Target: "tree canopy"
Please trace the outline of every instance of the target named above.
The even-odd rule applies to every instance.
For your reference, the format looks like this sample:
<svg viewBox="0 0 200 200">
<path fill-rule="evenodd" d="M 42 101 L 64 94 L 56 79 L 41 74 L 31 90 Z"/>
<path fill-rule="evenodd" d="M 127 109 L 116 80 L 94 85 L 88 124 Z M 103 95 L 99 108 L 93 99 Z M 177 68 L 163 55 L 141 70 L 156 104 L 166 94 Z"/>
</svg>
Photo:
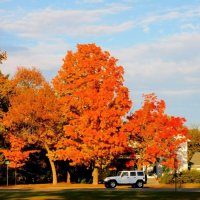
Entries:
<svg viewBox="0 0 200 200">
<path fill-rule="evenodd" d="M 10 98 L 10 102 L 11 106 L 8 111 L 5 115 L 3 120 L 4 124 L 8 130 L 10 132 L 19 138 L 22 138 L 28 144 L 35 144 L 37 148 L 41 148 L 46 150 L 52 168 L 52 172 L 54 176 L 53 182 L 55 183 L 57 182 L 53 156 L 54 145 L 56 144 L 59 137 L 61 127 L 59 127 L 60 121 L 60 109 L 54 92 L 48 83 L 44 79 L 39 71 L 35 69 L 31 69 L 19 68 L 13 80 L 16 86 L 16 94 Z"/>
<path fill-rule="evenodd" d="M 158 100 L 155 94 L 144 95 L 144 102 L 142 107 L 131 115 L 129 119 L 124 128 L 130 138 L 129 143 L 133 148 L 139 156 L 138 163 L 140 165 L 146 165 L 151 164 L 157 162 L 162 157 L 162 164 L 172 168 L 174 167 L 174 160 L 176 157 L 177 151 L 182 143 L 188 140 L 188 130 L 186 126 L 184 126 L 185 118 L 170 116 L 165 113 L 166 106 L 164 100 Z"/>
<path fill-rule="evenodd" d="M 20 138 L 18 138 L 11 134 L 9 134 L 8 137 L 8 139 L 10 143 L 10 148 L 8 149 L 1 149 L 0 152 L 4 154 L 5 160 L 9 160 L 10 161 L 9 166 L 11 168 L 15 168 L 15 169 L 20 167 L 24 165 L 25 165 L 25 161 L 27 161 L 30 153 L 34 153 L 37 151 L 33 150 L 23 150 L 26 144 L 27 143 Z"/>
<path fill-rule="evenodd" d="M 8 159 L 12 160 L 14 167 L 19 167 L 25 164 L 21 161 L 28 159 L 30 153 L 36 152 L 33 150 L 45 150 L 50 164 L 53 177 L 53 183 L 57 183 L 57 178 L 55 162 L 59 160 L 69 162 L 71 166 L 83 165 L 92 167 L 95 169 L 109 165 L 115 159 L 122 154 L 131 152 L 133 155 L 132 165 L 136 163 L 140 166 L 154 163 L 162 158 L 162 163 L 168 167 L 173 167 L 177 151 L 181 143 L 185 142 L 189 138 L 187 129 L 184 118 L 167 115 L 165 101 L 159 100 L 155 94 L 148 94 L 144 95 L 144 101 L 142 107 L 136 111 L 130 114 L 132 106 L 132 102 L 130 98 L 128 89 L 124 84 L 124 72 L 123 67 L 117 64 L 117 59 L 111 56 L 108 51 L 104 51 L 99 47 L 94 44 L 78 44 L 75 53 L 69 50 L 58 73 L 52 81 L 52 85 L 46 81 L 40 71 L 35 68 L 28 69 L 24 67 L 18 68 L 16 73 L 12 79 L 0 73 L 0 130 L 5 138 L 10 142 L 10 149 L 5 149 L 1 150 Z M 5 53 L 1 53 L 0 62 L 7 57 Z M 35 148 L 27 151 L 24 150 L 30 146 Z M 93 182 L 98 183 L 98 179 L 94 176 Z M 17 156 L 13 157 L 13 151 Z"/>
<path fill-rule="evenodd" d="M 77 45 L 77 51 L 74 53 L 70 51 L 67 54 L 65 58 L 64 63 L 58 74 L 53 81 L 55 91 L 59 98 L 61 106 L 62 112 L 65 116 L 66 124 L 64 127 L 64 137 L 56 144 L 58 158 L 71 160 L 73 165 L 74 164 L 93 162 L 96 167 L 108 164 L 113 158 L 123 152 L 126 146 L 127 136 L 120 130 L 123 125 L 123 121 L 131 106 L 131 101 L 128 94 L 128 90 L 123 84 L 123 67 L 117 65 L 117 60 L 107 52 L 102 50 L 94 44 L 88 44 L 86 45 Z"/>
</svg>

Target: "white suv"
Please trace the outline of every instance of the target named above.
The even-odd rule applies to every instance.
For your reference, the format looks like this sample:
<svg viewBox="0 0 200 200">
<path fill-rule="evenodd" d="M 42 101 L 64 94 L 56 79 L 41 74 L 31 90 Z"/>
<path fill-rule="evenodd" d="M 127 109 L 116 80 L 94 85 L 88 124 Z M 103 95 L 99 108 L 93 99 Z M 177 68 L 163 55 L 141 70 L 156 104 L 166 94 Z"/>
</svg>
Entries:
<svg viewBox="0 0 200 200">
<path fill-rule="evenodd" d="M 104 184 L 106 188 L 114 188 L 118 185 L 132 185 L 132 187 L 135 187 L 142 188 L 145 183 L 147 183 L 147 177 L 143 171 L 119 171 L 117 174 L 117 176 L 107 177 L 104 180 Z"/>
</svg>

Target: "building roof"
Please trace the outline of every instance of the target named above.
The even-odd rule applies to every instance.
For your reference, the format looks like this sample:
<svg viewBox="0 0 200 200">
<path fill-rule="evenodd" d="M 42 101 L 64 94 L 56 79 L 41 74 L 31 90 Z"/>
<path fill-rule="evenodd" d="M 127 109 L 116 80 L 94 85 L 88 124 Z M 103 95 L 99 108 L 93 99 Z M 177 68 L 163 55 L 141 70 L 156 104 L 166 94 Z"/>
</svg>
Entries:
<svg viewBox="0 0 200 200">
<path fill-rule="evenodd" d="M 200 152 L 195 152 L 194 155 L 193 155 L 191 160 L 189 161 L 194 165 L 200 165 Z"/>
</svg>

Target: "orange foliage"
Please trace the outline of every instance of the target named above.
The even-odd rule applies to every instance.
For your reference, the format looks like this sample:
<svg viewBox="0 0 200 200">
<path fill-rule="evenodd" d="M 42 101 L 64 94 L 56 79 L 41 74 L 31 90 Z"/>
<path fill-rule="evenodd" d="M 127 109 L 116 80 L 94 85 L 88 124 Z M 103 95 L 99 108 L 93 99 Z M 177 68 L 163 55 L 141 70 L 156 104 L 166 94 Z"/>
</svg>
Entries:
<svg viewBox="0 0 200 200">
<path fill-rule="evenodd" d="M 12 82 L 16 87 L 15 94 L 10 97 L 10 107 L 4 115 L 3 122 L 6 128 L 13 134 L 9 136 L 11 145 L 11 150 L 2 150 L 6 158 L 14 162 L 10 166 L 18 167 L 22 164 L 22 160 L 28 158 L 29 153 L 20 151 L 27 144 L 34 144 L 47 150 L 47 155 L 52 166 L 53 160 L 70 160 L 72 164 L 87 164 L 91 162 L 95 163 L 95 166 L 108 165 L 112 159 L 125 151 L 128 145 L 134 147 L 133 152 L 136 151 L 140 155 L 139 164 L 147 164 L 156 162 L 160 158 L 166 158 L 163 162 L 166 166 L 171 166 L 179 145 L 187 140 L 188 136 L 188 130 L 184 125 L 185 119 L 180 117 L 168 116 L 165 112 L 165 102 L 162 100 L 158 100 L 154 94 L 145 95 L 143 107 L 128 117 L 127 123 L 123 123 L 131 107 L 132 103 L 129 97 L 128 90 L 123 84 L 123 67 L 117 65 L 117 59 L 111 56 L 108 51 L 103 51 L 94 44 L 88 44 L 84 45 L 77 45 L 77 52 L 68 51 L 63 64 L 58 74 L 53 80 L 54 91 L 45 80 L 39 71 L 34 68 L 32 69 L 19 68 Z M 0 98 L 7 97 L 10 91 L 10 83 L 0 72 Z M 129 162 L 129 167 L 134 162 Z"/>
<path fill-rule="evenodd" d="M 9 104 L 9 100 L 10 96 L 14 93 L 14 85 L 12 81 L 8 79 L 8 77 L 3 75 L 0 71 L 0 133 L 3 128 L 2 121 L 2 120 L 4 113 L 8 111 Z"/>
<path fill-rule="evenodd" d="M 126 135 L 122 132 L 120 130 L 123 125 L 123 118 L 125 117 L 131 106 L 131 102 L 128 95 L 128 89 L 123 86 L 123 67 L 116 64 L 117 60 L 110 56 L 109 52 L 103 51 L 94 44 L 88 44 L 84 45 L 77 45 L 77 52 L 74 53 L 69 51 L 64 59 L 64 63 L 57 76 L 54 78 L 53 83 L 55 90 L 59 97 L 60 102 L 62 106 L 61 109 L 65 117 L 64 137 L 56 144 L 58 159 L 68 159 L 73 161 L 73 164 L 83 163 L 94 161 L 96 166 L 103 164 L 108 164 L 115 156 L 124 151 L 124 147 L 126 146 L 127 139 Z"/>
<path fill-rule="evenodd" d="M 17 83 L 17 93 L 11 97 L 10 102 L 11 106 L 8 113 L 7 112 L 4 118 L 4 125 L 11 131 L 16 135 L 21 137 L 29 143 L 37 143 L 38 145 L 42 145 L 45 143 L 50 144 L 55 143 L 57 132 L 57 126 L 60 120 L 59 115 L 59 106 L 57 100 L 53 91 L 49 85 L 45 81 L 37 82 L 37 78 L 41 76 L 40 73 L 36 76 L 36 80 L 34 80 L 35 69 L 31 70 L 27 70 L 23 69 L 22 72 L 26 72 L 26 73 L 27 77 L 21 76 L 18 77 L 19 72 L 17 72 L 16 79 L 13 80 Z"/>
<path fill-rule="evenodd" d="M 26 142 L 21 139 L 16 137 L 12 134 L 9 134 L 8 138 L 11 146 L 10 145 L 10 149 L 1 149 L 0 152 L 2 152 L 5 158 L 5 160 L 9 160 L 10 162 L 9 167 L 12 168 L 18 168 L 24 165 L 26 160 L 28 160 L 29 156 L 30 153 L 34 153 L 38 151 L 34 150 L 24 151 L 22 150 L 26 144 Z"/>
<path fill-rule="evenodd" d="M 165 102 L 162 100 L 157 100 L 157 97 L 153 94 L 145 95 L 144 103 L 141 109 L 132 114 L 129 118 L 129 120 L 124 127 L 124 131 L 128 133 L 130 138 L 129 143 L 133 146 L 135 145 L 136 150 L 140 157 L 138 162 L 145 165 L 147 164 L 154 163 L 160 158 L 164 158 L 163 164 L 167 165 L 169 167 L 173 167 L 170 160 L 175 158 L 178 149 L 181 143 L 187 141 L 188 137 L 188 129 L 184 125 L 185 119 L 180 117 L 168 116 L 165 112 Z"/>
<path fill-rule="evenodd" d="M 3 121 L 4 124 L 10 132 L 12 132 L 15 136 L 20 138 L 28 144 L 36 144 L 36 148 L 42 148 L 46 150 L 51 166 L 53 169 L 53 182 L 56 183 L 56 176 L 55 167 L 53 161 L 54 156 L 53 149 L 54 151 L 54 146 L 57 142 L 60 132 L 62 132 L 62 127 L 60 124 L 61 119 L 60 114 L 60 108 L 56 97 L 54 92 L 51 87 L 47 83 L 42 76 L 40 72 L 35 69 L 28 69 L 20 68 L 14 78 L 14 81 L 16 85 L 16 94 L 10 98 L 10 102 L 11 106 L 9 110 L 5 115 Z"/>
<path fill-rule="evenodd" d="M 127 168 L 131 168 L 134 167 L 135 163 L 133 160 L 129 160 L 131 161 L 126 162 L 126 166 Z"/>
<path fill-rule="evenodd" d="M 17 70 L 16 75 L 15 73 L 14 79 L 13 79 L 17 87 L 18 88 L 22 89 L 26 88 L 30 88 L 35 89 L 42 87 L 46 82 L 44 78 L 40 72 L 35 68 L 29 69 L 23 67 L 19 67 Z"/>
</svg>

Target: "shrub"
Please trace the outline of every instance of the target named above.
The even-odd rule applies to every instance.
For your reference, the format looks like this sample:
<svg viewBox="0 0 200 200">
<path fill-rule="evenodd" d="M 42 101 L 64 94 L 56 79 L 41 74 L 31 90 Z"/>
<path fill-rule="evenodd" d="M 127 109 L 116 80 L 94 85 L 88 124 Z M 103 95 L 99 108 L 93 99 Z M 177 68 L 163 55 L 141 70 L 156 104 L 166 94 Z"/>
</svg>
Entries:
<svg viewBox="0 0 200 200">
<path fill-rule="evenodd" d="M 174 173 L 170 174 L 171 173 L 164 173 L 162 177 L 160 179 L 160 183 L 172 184 L 175 183 L 175 179 L 176 181 L 176 182 L 181 184 L 186 183 L 200 183 L 200 171 L 196 170 L 187 170 L 176 174 L 176 178 Z"/>
<path fill-rule="evenodd" d="M 174 174 L 168 173 L 164 173 L 160 178 L 160 180 L 159 178 L 160 183 L 170 184 L 174 183 Z"/>
</svg>

